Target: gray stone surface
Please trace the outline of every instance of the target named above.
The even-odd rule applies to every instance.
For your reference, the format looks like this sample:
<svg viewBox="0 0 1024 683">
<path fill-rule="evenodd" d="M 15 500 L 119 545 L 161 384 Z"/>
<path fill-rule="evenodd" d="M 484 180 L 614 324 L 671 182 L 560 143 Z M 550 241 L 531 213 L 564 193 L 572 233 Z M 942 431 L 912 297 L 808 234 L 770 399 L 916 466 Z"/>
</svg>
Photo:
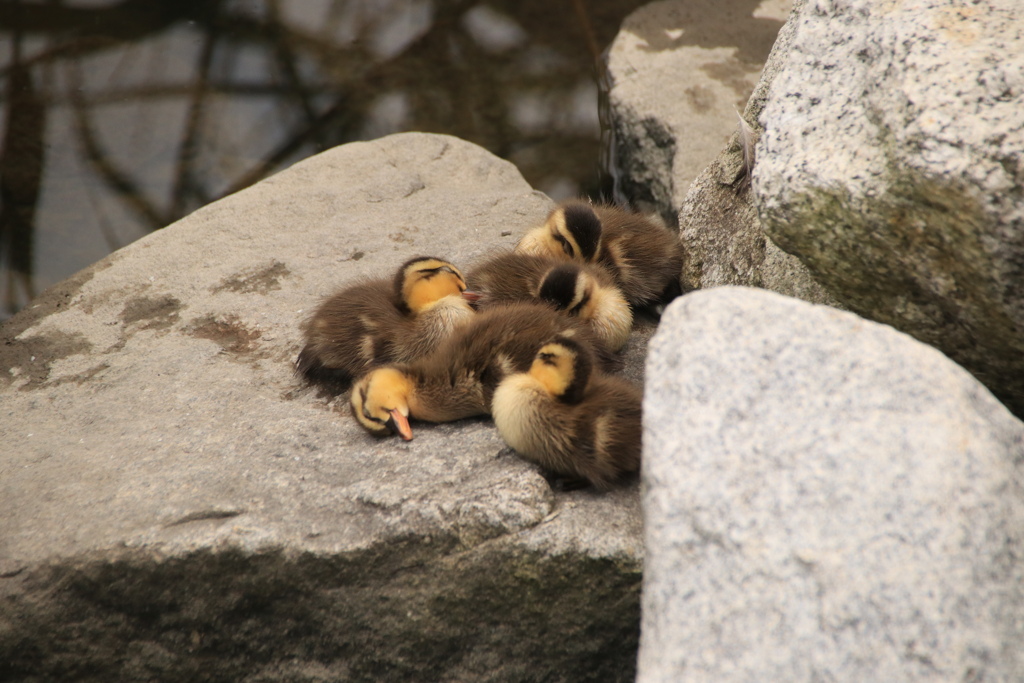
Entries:
<svg viewBox="0 0 1024 683">
<path fill-rule="evenodd" d="M 982 0 L 967 4 L 949 0 L 903 3 L 854 0 L 810 3 L 798 16 L 796 33 L 760 118 L 766 130 L 759 143 L 753 188 L 764 229 L 775 243 L 798 258 L 845 307 L 873 320 L 888 323 L 939 349 L 972 372 L 1018 415 L 1024 415 L 1024 20 L 1018 0 Z"/>
<path fill-rule="evenodd" d="M 645 399 L 643 490 L 646 555 L 638 681 L 1024 681 L 1024 426 L 970 375 L 939 352 L 899 332 L 848 313 L 755 289 L 724 287 L 690 294 L 671 304 L 650 344 Z"/>
<path fill-rule="evenodd" d="M 524 229 L 543 220 L 552 202 L 529 187 L 512 165 L 469 143 L 441 135 L 405 134 L 330 150 L 144 238 L 62 283 L 0 327 L 0 452 L 0 680 L 318 681 L 325 680 L 631 680 L 635 669 L 642 550 L 637 486 L 599 495 L 592 492 L 554 493 L 538 471 L 505 448 L 489 420 L 416 427 L 415 441 L 374 440 L 350 418 L 346 397 L 331 399 L 299 384 L 290 366 L 300 347 L 299 323 L 321 297 L 358 275 L 389 274 L 413 254 L 428 253 L 468 265 L 494 247 L 511 247 Z M 639 379 L 649 326 L 628 344 L 627 371 Z"/>
<path fill-rule="evenodd" d="M 739 285 L 760 287 L 816 303 L 839 305 L 797 258 L 781 250 L 765 235 L 753 201 L 749 179 L 741 174 L 743 160 L 741 143 L 735 125 L 729 131 L 734 133 L 728 144 L 695 179 L 684 199 L 679 214 L 680 238 L 684 246 L 685 259 L 681 280 L 685 291 L 727 285 Z M 743 115 L 757 134 L 761 130 L 757 122 L 773 81 L 793 39 L 797 22 L 791 19 L 782 27 Z M 798 16 L 804 5 L 804 0 L 795 0 L 793 16 Z"/>
<path fill-rule="evenodd" d="M 614 146 L 612 166 L 616 179 L 616 194 L 641 210 L 660 213 L 669 225 L 676 224 L 677 212 L 692 181 L 712 161 L 737 128 L 737 111 L 743 110 L 778 31 L 788 13 L 789 0 L 722 2 L 711 0 L 664 0 L 646 5 L 627 17 L 608 52 L 609 100 Z"/>
</svg>

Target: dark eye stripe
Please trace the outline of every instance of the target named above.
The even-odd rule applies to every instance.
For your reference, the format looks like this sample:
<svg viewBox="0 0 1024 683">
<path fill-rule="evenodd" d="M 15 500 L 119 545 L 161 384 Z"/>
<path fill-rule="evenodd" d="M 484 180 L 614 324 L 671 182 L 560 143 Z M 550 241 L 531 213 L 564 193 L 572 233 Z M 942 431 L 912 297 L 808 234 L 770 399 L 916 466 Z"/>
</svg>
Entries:
<svg viewBox="0 0 1024 683">
<path fill-rule="evenodd" d="M 590 300 L 590 294 L 586 293 L 582 298 L 578 304 L 568 311 L 570 315 L 577 315 L 582 309 Z"/>
<path fill-rule="evenodd" d="M 441 266 L 434 268 L 427 268 L 419 270 L 416 272 L 428 280 L 434 276 L 442 272 L 458 276 L 458 274 L 449 266 Z"/>
<path fill-rule="evenodd" d="M 384 420 L 374 417 L 369 413 L 366 405 L 367 397 L 367 388 L 363 386 L 360 390 L 360 397 L 362 405 L 362 413 L 365 418 L 375 423 L 384 424 Z"/>
</svg>

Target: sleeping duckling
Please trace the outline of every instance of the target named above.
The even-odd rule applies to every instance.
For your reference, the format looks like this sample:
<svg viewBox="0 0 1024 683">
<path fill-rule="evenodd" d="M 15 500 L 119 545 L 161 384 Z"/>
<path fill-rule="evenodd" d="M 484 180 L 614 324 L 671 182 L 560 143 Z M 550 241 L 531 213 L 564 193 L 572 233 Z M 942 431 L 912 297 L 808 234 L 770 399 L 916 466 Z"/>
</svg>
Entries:
<svg viewBox="0 0 1024 683">
<path fill-rule="evenodd" d="M 589 349 L 572 338 L 556 337 L 539 348 L 528 371 L 506 376 L 493 395 L 492 412 L 498 431 L 506 442 L 521 455 L 556 474 L 586 481 L 603 490 L 639 469 L 641 453 L 641 391 L 627 381 L 595 371 Z"/>
<path fill-rule="evenodd" d="M 431 352 L 459 325 L 475 314 L 470 302 L 476 297 L 466 290 L 465 278 L 459 269 L 447 261 L 432 257 L 415 257 L 400 267 L 391 281 L 382 278 L 362 281 L 341 290 L 324 301 L 304 325 L 305 345 L 295 363 L 296 370 L 308 379 L 342 391 L 352 380 L 373 367 L 385 364 L 410 362 Z"/>
<path fill-rule="evenodd" d="M 601 265 L 584 263 L 565 263 L 543 256 L 505 251 L 468 270 L 468 286 L 480 297 L 475 306 L 481 309 L 503 302 L 540 300 L 567 314 L 576 316 L 588 323 L 609 348 L 614 351 L 620 350 L 628 340 L 632 325 L 632 311 L 610 274 Z"/>
<path fill-rule="evenodd" d="M 592 204 L 582 200 L 572 200 L 562 204 L 552 211 L 544 224 L 527 232 L 515 248 L 518 252 L 550 256 L 554 258 L 602 264 L 610 270 L 627 300 L 635 307 L 667 301 L 680 293 L 679 280 L 682 268 L 682 250 L 678 239 L 659 218 L 628 211 L 609 204 Z"/>
<path fill-rule="evenodd" d="M 413 436 L 407 418 L 433 422 L 445 422 L 490 413 L 494 390 L 505 376 L 530 369 L 539 341 L 560 335 L 575 340 L 580 347 L 590 349 L 600 367 L 614 369 L 618 361 L 589 328 L 576 319 L 562 315 L 542 304 L 517 303 L 496 306 L 480 312 L 458 330 L 432 354 L 414 363 L 373 369 L 355 383 L 350 399 L 354 416 L 370 432 L 380 435 L 395 432 L 408 441 Z"/>
</svg>

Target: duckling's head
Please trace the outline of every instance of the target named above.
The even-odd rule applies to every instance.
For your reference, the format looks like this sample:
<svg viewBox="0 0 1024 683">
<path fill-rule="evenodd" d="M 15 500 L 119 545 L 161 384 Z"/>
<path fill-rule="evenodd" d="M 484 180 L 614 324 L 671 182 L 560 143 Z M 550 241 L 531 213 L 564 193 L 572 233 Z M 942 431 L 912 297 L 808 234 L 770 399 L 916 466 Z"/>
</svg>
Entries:
<svg viewBox="0 0 1024 683">
<path fill-rule="evenodd" d="M 572 201 L 563 204 L 551 212 L 544 224 L 526 233 L 517 246 L 517 251 L 566 260 L 595 261 L 600 252 L 602 227 L 600 220 L 589 203 L 582 201 Z"/>
<path fill-rule="evenodd" d="M 551 396 L 564 403 L 575 404 L 582 400 L 593 366 L 592 352 L 586 346 L 571 338 L 560 335 L 541 346 L 532 363 L 529 374 L 540 383 Z"/>
<path fill-rule="evenodd" d="M 558 309 L 573 315 L 578 314 L 583 307 L 589 302 L 590 294 L 590 279 L 583 274 L 580 265 L 572 263 L 564 263 L 551 268 L 542 279 L 537 293 L 537 297 Z"/>
<path fill-rule="evenodd" d="M 380 436 L 396 433 L 407 441 L 414 438 L 408 421 L 409 411 L 409 399 L 413 391 L 413 384 L 408 376 L 397 368 L 385 367 L 369 372 L 355 384 L 352 390 L 350 401 L 354 416 L 370 432 Z"/>
<path fill-rule="evenodd" d="M 613 350 L 618 351 L 627 341 L 632 327 L 632 312 L 626 299 L 619 289 L 609 282 L 603 283 L 578 264 L 566 263 L 553 267 L 543 277 L 537 296 L 555 307 L 588 322 L 606 344 Z M 599 266 L 588 266 L 595 269 Z"/>
<path fill-rule="evenodd" d="M 417 315 L 429 309 L 447 297 L 458 297 L 464 301 L 467 308 L 470 302 L 477 298 L 475 294 L 467 291 L 465 278 L 459 269 L 449 262 L 433 257 L 417 257 L 405 263 L 399 270 L 395 278 L 395 289 L 400 306 Z"/>
</svg>

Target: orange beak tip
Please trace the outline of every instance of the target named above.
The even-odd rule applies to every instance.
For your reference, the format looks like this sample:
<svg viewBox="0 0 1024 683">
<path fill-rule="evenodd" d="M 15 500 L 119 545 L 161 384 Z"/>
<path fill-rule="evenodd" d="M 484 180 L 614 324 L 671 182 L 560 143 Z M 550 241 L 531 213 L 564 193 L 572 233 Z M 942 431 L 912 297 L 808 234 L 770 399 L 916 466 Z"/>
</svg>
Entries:
<svg viewBox="0 0 1024 683">
<path fill-rule="evenodd" d="M 390 411 L 391 418 L 389 422 L 395 432 L 405 441 L 411 441 L 414 437 L 407 417 L 401 413 L 397 408 Z"/>
</svg>

